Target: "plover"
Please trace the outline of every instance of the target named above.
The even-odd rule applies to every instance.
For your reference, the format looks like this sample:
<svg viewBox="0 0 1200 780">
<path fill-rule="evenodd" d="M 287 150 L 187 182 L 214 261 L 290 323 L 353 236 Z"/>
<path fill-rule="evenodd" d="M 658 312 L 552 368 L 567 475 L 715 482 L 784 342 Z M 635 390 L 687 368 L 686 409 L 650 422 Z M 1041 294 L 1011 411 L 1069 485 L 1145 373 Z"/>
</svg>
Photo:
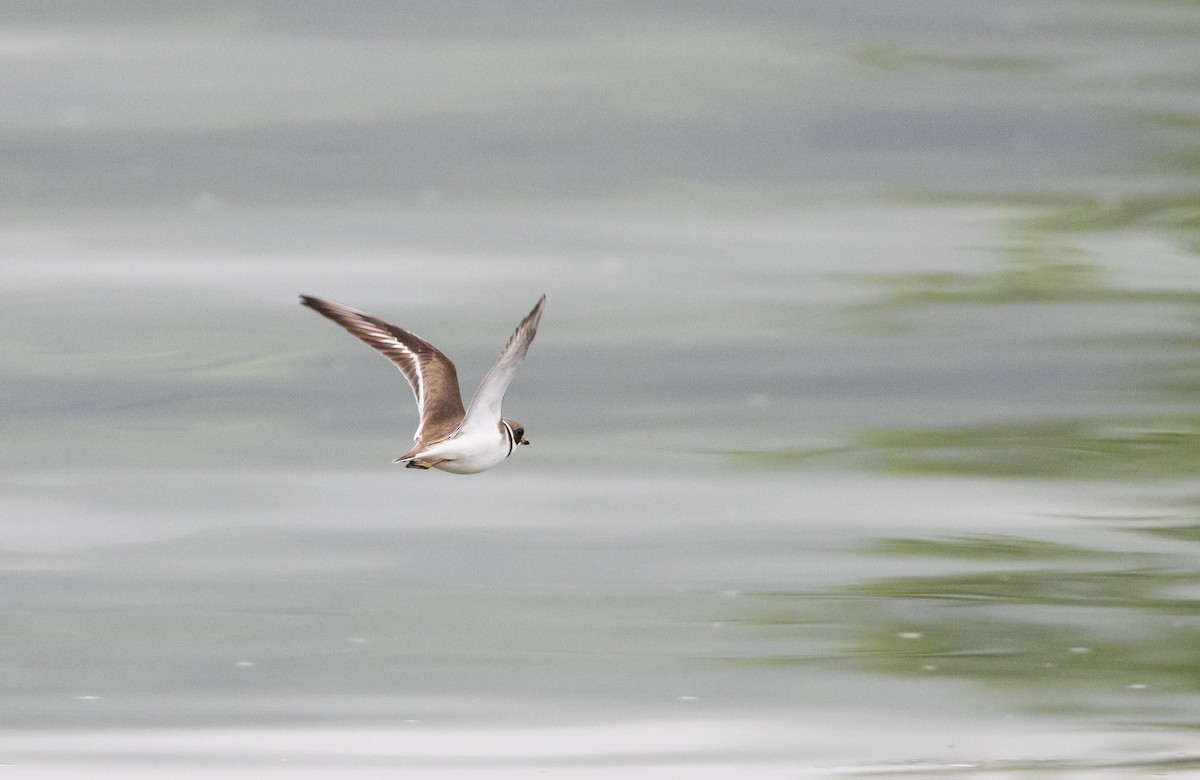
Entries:
<svg viewBox="0 0 1200 780">
<path fill-rule="evenodd" d="M 415 447 L 394 461 L 409 468 L 426 469 L 433 468 L 457 474 L 477 473 L 493 467 L 511 455 L 518 445 L 528 445 L 523 426 L 517 421 L 503 417 L 501 411 L 503 397 L 534 337 L 545 305 L 545 294 L 519 324 L 495 364 L 485 376 L 468 407 L 464 411 L 455 365 L 445 354 L 415 334 L 359 311 L 302 294 L 301 303 L 342 326 L 353 335 L 378 351 L 398 368 L 413 389 L 421 419 L 414 435 Z"/>
</svg>

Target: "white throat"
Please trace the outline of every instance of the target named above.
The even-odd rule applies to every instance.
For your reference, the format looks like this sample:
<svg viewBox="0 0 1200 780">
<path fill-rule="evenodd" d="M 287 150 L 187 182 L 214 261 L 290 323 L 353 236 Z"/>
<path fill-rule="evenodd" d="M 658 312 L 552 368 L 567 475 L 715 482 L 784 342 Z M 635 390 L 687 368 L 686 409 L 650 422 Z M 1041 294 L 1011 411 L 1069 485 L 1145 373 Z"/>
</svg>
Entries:
<svg viewBox="0 0 1200 780">
<path fill-rule="evenodd" d="M 502 419 L 501 424 L 504 428 L 507 436 L 508 446 L 508 452 L 505 457 L 511 456 L 512 453 L 516 444 L 515 434 L 508 422 Z"/>
</svg>

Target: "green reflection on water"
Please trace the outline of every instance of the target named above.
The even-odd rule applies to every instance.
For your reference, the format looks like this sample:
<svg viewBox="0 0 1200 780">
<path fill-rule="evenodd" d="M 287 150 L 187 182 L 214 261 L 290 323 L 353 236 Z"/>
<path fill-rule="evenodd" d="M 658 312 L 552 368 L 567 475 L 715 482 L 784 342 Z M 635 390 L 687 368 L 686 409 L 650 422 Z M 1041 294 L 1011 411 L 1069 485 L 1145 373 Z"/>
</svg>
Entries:
<svg viewBox="0 0 1200 780">
<path fill-rule="evenodd" d="M 1192 230 L 1200 226 L 1200 192 L 1187 192 L 1140 195 L 1129 195 L 1113 199 L 1081 196 L 1061 199 L 1043 215 L 1030 218 L 1025 222 L 1031 227 L 1049 230 L 1095 231 L 1139 227 L 1143 228 Z"/>
<path fill-rule="evenodd" d="M 1097 553 L 1082 547 L 1047 541 L 995 535 L 974 534 L 941 539 L 886 538 L 872 541 L 864 546 L 864 552 L 878 554 L 918 556 L 923 555 L 947 558 L 970 559 L 1040 560 L 1070 558 L 1093 558 Z"/>
<path fill-rule="evenodd" d="M 989 269 L 973 272 L 949 271 L 915 272 L 859 277 L 877 293 L 855 310 L 870 320 L 942 306 L 995 307 L 1016 304 L 1064 307 L 1074 304 L 1112 305 L 1114 335 L 1096 335 L 1128 356 L 1161 355 L 1147 376 L 1139 376 L 1115 400 L 1118 409 L 1106 414 L 1053 415 L 954 425 L 888 427 L 861 431 L 848 445 L 876 465 L 895 472 L 1008 477 L 1095 478 L 1169 478 L 1196 474 L 1200 467 L 1200 333 L 1196 326 L 1200 295 L 1195 289 L 1116 285 L 1095 256 L 1076 247 L 1079 237 L 1092 231 L 1132 230 L 1162 235 L 1192 252 L 1200 248 L 1200 187 L 1200 154 L 1196 154 L 1200 117 L 1189 111 L 1136 110 L 1125 114 L 1137 126 L 1146 146 L 1134 157 L 1140 169 L 1158 171 L 1166 182 L 1141 191 L 1125 185 L 1101 194 L 1040 193 L 949 196 L 952 202 L 1005 204 L 1029 211 L 1008 223 L 1009 240 L 985 249 L 999 260 Z M 751 460 L 760 466 L 795 467 L 825 453 L 794 450 L 756 454 Z M 1157 332 L 1123 324 L 1126 320 L 1145 322 L 1148 316 L 1160 318 Z M 1079 340 L 1079 349 L 1095 349 L 1099 342 Z M 1189 323 L 1185 333 L 1173 328 L 1180 320 Z"/>
<path fill-rule="evenodd" d="M 995 55 L 953 54 L 926 49 L 918 49 L 902 46 L 893 41 L 887 40 L 864 46 L 850 52 L 851 58 L 865 67 L 890 74 L 920 68 L 932 68 L 945 69 L 952 72 L 975 71 L 994 71 L 1041 72 L 1053 70 L 1054 65 L 1050 59 L 1042 57 L 1013 55 Z"/>
<path fill-rule="evenodd" d="M 1101 194 L 1052 196 L 1036 199 L 1041 212 L 1023 221 L 1023 225 L 1036 230 L 1051 233 L 1136 229 L 1170 234 L 1193 252 L 1200 246 L 1197 230 L 1200 226 L 1200 190 L 1195 182 L 1200 170 L 1200 155 L 1196 151 L 1200 133 L 1200 116 L 1187 111 L 1133 109 L 1125 114 L 1135 125 L 1145 148 L 1136 156 L 1137 175 L 1143 176 L 1148 172 L 1157 173 L 1166 183 L 1146 191 L 1126 185 L 1120 191 Z M 1194 77 L 1188 87 L 1195 87 Z"/>
<path fill-rule="evenodd" d="M 1194 368 L 1197 333 L 1130 332 L 1116 339 L 1127 353 L 1136 355 L 1153 348 L 1172 348 L 1183 355 L 1161 360 L 1154 371 L 1160 378 L 1149 383 L 1156 392 L 1169 394 L 1180 411 L 1148 413 L 1141 410 L 1159 400 L 1144 398 L 1146 388 L 1134 388 L 1125 402 L 1130 411 L 1110 414 L 1043 419 L 1022 419 L 974 425 L 889 428 L 864 431 L 857 437 L 859 446 L 875 454 L 878 465 L 892 471 L 1010 477 L 1093 478 L 1099 477 L 1154 478 L 1190 475 L 1200 470 L 1200 407 Z M 896 307 L 923 307 L 942 304 L 1002 305 L 1008 303 L 1041 302 L 1048 306 L 1071 301 L 1168 308 L 1192 320 L 1200 295 L 1189 290 L 1127 289 L 1106 283 L 1100 268 L 1086 263 L 1053 259 L 1053 251 L 1035 247 L 990 272 L 979 274 L 901 275 L 879 280 L 888 288 L 883 301 Z"/>
<path fill-rule="evenodd" d="M 879 293 L 852 310 L 857 318 L 889 322 L 887 337 L 912 335 L 895 321 L 901 316 L 952 307 L 968 331 L 973 319 L 1018 303 L 1073 319 L 1076 311 L 1093 318 L 1092 332 L 1074 336 L 1073 350 L 1111 349 L 1117 362 L 1134 358 L 1144 369 L 1128 374 L 1129 387 L 1111 389 L 1113 411 L 1103 414 L 1055 415 L 950 425 L 877 427 L 854 433 L 843 446 L 728 453 L 762 469 L 809 467 L 814 461 L 855 459 L 891 472 L 1030 478 L 1169 478 L 1200 473 L 1200 330 L 1197 326 L 1200 292 L 1186 289 L 1131 288 L 1110 284 L 1103 269 L 1066 244 L 1024 239 L 998 248 L 1003 257 L 993 268 L 978 272 L 925 272 L 857 277 Z M 994 417 L 981 405 L 979 415 Z M 1079 392 L 1094 391 L 1084 383 Z"/>
<path fill-rule="evenodd" d="M 878 451 L 878 463 L 888 470 L 921 473 L 940 473 L 1008 477 L 1060 477 L 1083 478 L 1118 476 L 1126 478 L 1182 476 L 1200 471 L 1200 417 L 1163 417 L 1156 419 L 1089 418 L 1072 420 L 1034 420 L 956 428 L 895 429 L 867 432 L 860 437 L 864 446 Z"/>
<path fill-rule="evenodd" d="M 952 576 L 910 577 L 876 581 L 855 587 L 854 593 L 896 599 L 915 599 L 1005 604 L 1078 606 L 1126 608 L 1183 614 L 1200 614 L 1200 603 L 1193 599 L 1156 595 L 1163 588 L 1200 584 L 1200 573 L 1187 571 L 1129 570 L 1076 571 L 1051 568 L 1028 571 L 999 570 Z"/>
<path fill-rule="evenodd" d="M 1163 696 L 1200 691 L 1200 668 L 1194 658 L 1200 637 L 1200 602 L 1192 596 L 1200 582 L 1200 568 L 1190 545 L 1171 553 L 1099 549 L 1013 536 L 977 536 L 883 539 L 869 543 L 866 552 L 922 568 L 919 574 L 881 577 L 815 592 L 755 593 L 741 622 L 775 633 L 792 618 L 797 648 L 808 647 L 807 628 L 819 613 L 828 632 L 841 638 L 842 649 L 831 653 L 789 653 L 785 645 L 777 654 L 736 660 L 743 663 L 783 666 L 820 662 L 902 677 L 956 679 L 980 683 L 1005 694 L 1009 705 L 1028 712 L 1073 713 L 1090 710 L 1130 714 L 1149 708 L 1168 718 L 1172 706 Z M 1196 525 L 1118 521 L 1118 529 L 1140 533 L 1182 530 L 1197 536 Z M 957 560 L 962 566 L 941 564 L 933 574 L 923 563 L 939 560 Z"/>
<path fill-rule="evenodd" d="M 866 282 L 878 288 L 885 304 L 898 305 L 904 304 L 961 303 L 976 304 L 1042 301 L 1098 300 L 1116 293 L 1104 286 L 1100 268 L 1085 262 L 1076 262 L 1047 257 L 1043 253 L 1062 253 L 1075 251 L 1065 248 L 1021 246 L 1005 248 L 1015 256 L 992 271 L 981 273 L 942 271 L 860 277 Z M 870 307 L 877 307 L 880 301 L 872 301 Z"/>
</svg>

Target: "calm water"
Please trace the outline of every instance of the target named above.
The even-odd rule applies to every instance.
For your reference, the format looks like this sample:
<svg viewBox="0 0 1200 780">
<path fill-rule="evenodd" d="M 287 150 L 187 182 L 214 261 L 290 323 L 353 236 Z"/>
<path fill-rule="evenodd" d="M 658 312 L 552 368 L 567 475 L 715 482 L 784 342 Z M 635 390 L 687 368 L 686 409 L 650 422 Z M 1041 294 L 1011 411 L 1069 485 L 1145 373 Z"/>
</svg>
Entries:
<svg viewBox="0 0 1200 780">
<path fill-rule="evenodd" d="M 459 4 L 398 10 L 393 4 L 84 4 L 10 7 L 0 42 L 0 419 L 0 772 L 15 777 L 635 777 L 1200 777 L 1200 275 L 1196 274 L 1200 11 L 1182 3 L 763 3 L 735 13 L 718 4 Z M 456 357 L 468 393 L 540 292 L 550 296 L 543 328 L 505 403 L 534 444 L 495 470 L 472 478 L 394 468 L 415 423 L 410 394 L 393 368 L 296 302 L 299 292 L 329 297 L 414 329 Z"/>
</svg>

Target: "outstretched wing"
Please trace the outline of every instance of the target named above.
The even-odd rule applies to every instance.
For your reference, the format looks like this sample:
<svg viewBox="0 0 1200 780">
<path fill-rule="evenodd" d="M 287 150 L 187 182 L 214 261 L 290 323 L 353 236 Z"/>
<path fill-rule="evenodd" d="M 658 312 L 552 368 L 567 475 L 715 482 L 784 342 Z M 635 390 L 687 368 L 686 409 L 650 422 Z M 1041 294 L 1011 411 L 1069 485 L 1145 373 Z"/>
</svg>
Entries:
<svg viewBox="0 0 1200 780">
<path fill-rule="evenodd" d="M 447 437 L 457 429 L 465 416 L 455 366 L 450 359 L 430 344 L 412 333 L 359 311 L 313 297 L 301 295 L 302 304 L 339 324 L 353 335 L 378 351 L 396 366 L 408 381 L 414 393 L 420 416 L 420 423 L 413 439 L 418 445 Z"/>
<path fill-rule="evenodd" d="M 500 422 L 503 397 L 528 349 L 536 333 L 546 300 L 544 294 L 527 316 L 522 320 L 509 340 L 496 363 L 483 379 L 472 400 L 460 427 L 464 431 L 495 431 Z"/>
</svg>

